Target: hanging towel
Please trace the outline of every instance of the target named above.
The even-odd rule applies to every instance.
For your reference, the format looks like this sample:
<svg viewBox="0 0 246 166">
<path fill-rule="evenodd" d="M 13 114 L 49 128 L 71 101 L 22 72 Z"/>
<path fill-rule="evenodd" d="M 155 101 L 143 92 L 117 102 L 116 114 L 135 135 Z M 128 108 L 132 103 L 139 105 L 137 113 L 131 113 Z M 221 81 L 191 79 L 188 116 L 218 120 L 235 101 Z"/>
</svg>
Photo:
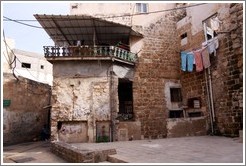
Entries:
<svg viewBox="0 0 246 166">
<path fill-rule="evenodd" d="M 221 23 L 223 22 L 219 20 L 218 17 L 214 17 L 216 18 L 212 18 L 210 21 L 211 25 L 211 28 L 215 31 L 217 31 L 219 29 L 220 23 Z"/>
<path fill-rule="evenodd" d="M 194 59 L 194 55 L 193 52 L 189 52 L 188 54 L 187 52 L 187 70 L 188 72 L 192 72 L 193 70 Z"/>
<path fill-rule="evenodd" d="M 213 53 L 214 51 L 215 54 L 214 55 L 216 56 L 216 50 L 219 46 L 218 38 L 216 37 L 213 38 L 207 41 L 207 45 L 209 54 Z"/>
<path fill-rule="evenodd" d="M 209 67 L 210 67 L 211 63 L 210 65 L 210 59 L 209 54 L 207 48 L 203 48 L 202 53 L 201 52 L 202 58 L 203 66 L 205 69 Z"/>
<path fill-rule="evenodd" d="M 181 53 L 181 69 L 182 71 L 186 71 L 187 59 L 187 53 L 183 51 Z"/>
<path fill-rule="evenodd" d="M 201 54 L 201 50 L 196 50 L 198 51 L 194 51 L 194 55 L 196 64 L 196 71 L 199 72 L 203 70 L 203 64 Z"/>
<path fill-rule="evenodd" d="M 219 45 L 219 42 L 217 37 L 212 38 L 214 39 L 215 49 L 218 49 Z"/>
</svg>

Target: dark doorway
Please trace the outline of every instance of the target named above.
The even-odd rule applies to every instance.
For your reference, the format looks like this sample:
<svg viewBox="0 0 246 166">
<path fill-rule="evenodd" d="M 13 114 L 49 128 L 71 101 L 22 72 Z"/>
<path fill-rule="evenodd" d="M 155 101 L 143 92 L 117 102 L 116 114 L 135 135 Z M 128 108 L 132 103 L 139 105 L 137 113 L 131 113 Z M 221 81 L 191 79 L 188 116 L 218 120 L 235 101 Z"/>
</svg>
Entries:
<svg viewBox="0 0 246 166">
<path fill-rule="evenodd" d="M 121 120 L 133 120 L 133 100 L 132 82 L 128 80 L 123 79 L 119 79 L 118 90 L 119 104 L 119 108 L 118 119 Z"/>
</svg>

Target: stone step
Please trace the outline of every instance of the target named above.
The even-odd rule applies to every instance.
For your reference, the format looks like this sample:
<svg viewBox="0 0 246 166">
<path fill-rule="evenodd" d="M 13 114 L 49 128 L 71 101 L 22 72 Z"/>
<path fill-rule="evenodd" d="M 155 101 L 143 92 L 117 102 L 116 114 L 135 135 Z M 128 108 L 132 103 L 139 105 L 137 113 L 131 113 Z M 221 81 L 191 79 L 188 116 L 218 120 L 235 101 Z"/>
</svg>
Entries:
<svg viewBox="0 0 246 166">
<path fill-rule="evenodd" d="M 116 150 L 114 149 L 97 149 L 91 150 L 87 149 L 83 149 L 73 146 L 72 145 L 68 143 L 62 142 L 56 141 L 58 142 L 52 142 L 51 147 L 51 151 L 58 156 L 69 162 L 78 163 L 96 163 L 100 162 L 107 161 L 108 156 L 116 154 Z"/>
<path fill-rule="evenodd" d="M 113 155 L 109 155 L 107 159 L 107 161 L 111 162 L 112 163 L 128 163 L 125 158 L 124 160 L 123 157 L 121 155 L 115 154 Z"/>
</svg>

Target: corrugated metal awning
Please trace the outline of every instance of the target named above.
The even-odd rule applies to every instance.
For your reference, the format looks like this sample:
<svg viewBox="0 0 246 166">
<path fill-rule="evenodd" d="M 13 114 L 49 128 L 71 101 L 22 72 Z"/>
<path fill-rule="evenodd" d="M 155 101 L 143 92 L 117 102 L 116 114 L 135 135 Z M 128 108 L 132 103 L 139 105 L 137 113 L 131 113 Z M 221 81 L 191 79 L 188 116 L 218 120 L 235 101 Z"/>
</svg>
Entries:
<svg viewBox="0 0 246 166">
<path fill-rule="evenodd" d="M 94 45 L 94 41 L 96 45 L 115 45 L 120 42 L 127 44 L 129 43 L 129 36 L 132 35 L 142 37 L 142 34 L 135 31 L 129 26 L 124 25 L 101 19 L 90 16 L 84 15 L 43 15 L 35 14 L 34 16 L 52 39 L 57 45 L 62 45 L 67 44 L 72 45 L 78 40 L 83 41 L 85 45 Z"/>
</svg>

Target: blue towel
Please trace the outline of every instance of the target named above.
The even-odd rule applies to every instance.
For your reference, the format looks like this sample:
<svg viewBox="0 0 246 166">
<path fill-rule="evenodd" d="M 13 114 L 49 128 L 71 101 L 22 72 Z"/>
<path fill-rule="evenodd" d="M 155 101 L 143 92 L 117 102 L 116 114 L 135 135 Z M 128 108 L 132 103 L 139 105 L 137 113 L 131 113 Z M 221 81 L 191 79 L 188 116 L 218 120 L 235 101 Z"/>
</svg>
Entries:
<svg viewBox="0 0 246 166">
<path fill-rule="evenodd" d="M 181 54 L 181 70 L 186 71 L 187 57 L 187 53 L 182 51 Z"/>
<path fill-rule="evenodd" d="M 192 72 L 193 70 L 194 56 L 195 55 L 191 52 L 190 52 L 188 53 L 187 54 L 187 69 L 188 67 L 187 71 L 189 72 Z"/>
</svg>

